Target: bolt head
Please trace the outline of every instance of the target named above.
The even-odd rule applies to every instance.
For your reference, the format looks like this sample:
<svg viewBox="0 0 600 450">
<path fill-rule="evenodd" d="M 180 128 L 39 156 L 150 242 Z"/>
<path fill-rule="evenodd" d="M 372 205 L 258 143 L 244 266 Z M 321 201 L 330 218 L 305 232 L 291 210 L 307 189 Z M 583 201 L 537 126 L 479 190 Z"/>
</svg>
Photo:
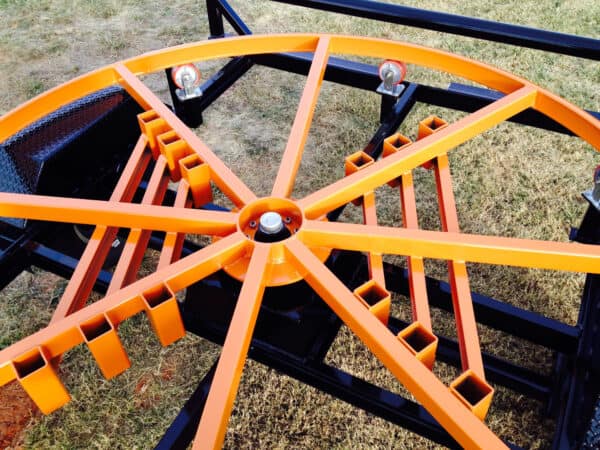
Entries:
<svg viewBox="0 0 600 450">
<path fill-rule="evenodd" d="M 276 212 L 267 212 L 262 214 L 259 221 L 259 226 L 262 231 L 267 234 L 273 234 L 277 233 L 283 229 L 283 221 L 281 215 Z"/>
</svg>

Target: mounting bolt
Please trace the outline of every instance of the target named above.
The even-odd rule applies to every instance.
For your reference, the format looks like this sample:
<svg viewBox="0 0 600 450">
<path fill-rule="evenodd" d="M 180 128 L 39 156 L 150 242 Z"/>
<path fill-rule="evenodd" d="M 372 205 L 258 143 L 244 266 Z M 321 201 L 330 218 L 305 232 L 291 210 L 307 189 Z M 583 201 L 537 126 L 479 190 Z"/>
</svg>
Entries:
<svg viewBox="0 0 600 450">
<path fill-rule="evenodd" d="M 258 225 L 258 229 L 253 239 L 259 242 L 277 242 L 286 239 L 291 236 L 290 230 L 284 225 L 284 221 L 281 215 L 274 211 L 269 211 L 262 214 L 260 217 Z"/>
<path fill-rule="evenodd" d="M 284 225 L 281 216 L 276 212 L 265 212 L 260 218 L 260 229 L 263 233 L 270 234 L 275 234 L 282 230 Z"/>
<path fill-rule="evenodd" d="M 407 67 L 403 62 L 392 60 L 385 60 L 379 67 L 379 75 L 382 82 L 377 89 L 378 93 L 395 97 L 398 97 L 403 92 L 405 87 L 401 84 L 407 72 Z"/>
</svg>

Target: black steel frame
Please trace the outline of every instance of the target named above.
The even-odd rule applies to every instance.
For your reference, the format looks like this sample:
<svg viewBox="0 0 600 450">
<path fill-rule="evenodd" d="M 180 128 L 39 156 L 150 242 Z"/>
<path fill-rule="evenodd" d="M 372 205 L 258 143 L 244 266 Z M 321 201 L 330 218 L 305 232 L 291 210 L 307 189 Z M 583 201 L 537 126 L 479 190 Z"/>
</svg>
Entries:
<svg viewBox="0 0 600 450">
<path fill-rule="evenodd" d="M 489 380 L 544 403 L 546 413 L 557 419 L 553 449 L 576 448 L 581 445 L 600 391 L 600 340 L 596 333 L 600 323 L 600 277 L 588 275 L 582 299 L 578 323 L 572 326 L 476 293 L 472 295 L 477 322 L 554 351 L 555 361 L 553 374 L 545 375 L 484 353 L 485 370 Z M 409 400 L 331 366 L 324 361 L 341 325 L 334 313 L 306 286 L 296 284 L 292 289 L 279 288 L 267 290 L 249 355 L 253 359 L 376 415 L 452 448 L 459 446 L 424 408 Z M 273 0 L 278 2 L 451 33 L 596 60 L 600 60 L 600 40 L 365 0 Z M 68 226 L 34 222 L 23 230 L 0 226 L 0 289 L 22 272 L 33 265 L 69 278 L 75 268 L 81 249 Z M 453 83 L 446 90 L 411 82 L 405 82 L 405 90 L 398 99 L 382 96 L 380 126 L 363 149 L 376 158 L 381 152 L 383 139 L 394 132 L 417 102 L 470 112 L 489 104 L 503 94 L 497 92 Z M 222 345 L 239 289 L 238 283 L 221 272 L 210 279 L 190 287 L 181 308 L 187 330 Z M 171 77 L 167 75 L 175 111 L 190 127 L 202 124 L 202 112 L 255 64 L 307 75 L 312 54 L 272 54 L 233 58 L 222 69 L 203 84 L 203 97 L 183 102 L 176 97 Z M 186 448 L 193 437 L 214 373 L 213 365 L 158 444 L 157 449 Z M 325 75 L 326 80 L 373 92 L 380 82 L 376 67 L 331 57 Z M 225 37 L 225 21 L 239 34 L 252 34 L 250 29 L 226 0 L 206 0 L 211 38 Z M 328 261 L 330 267 L 350 288 L 359 284 L 367 277 L 365 256 L 356 253 L 335 251 Z M 580 227 L 572 232 L 571 239 L 600 245 L 600 213 L 590 205 Z M 452 311 L 450 288 L 445 282 L 427 277 L 427 289 L 432 307 Z M 536 111 L 528 110 L 512 118 L 513 122 L 566 134 L 568 130 Z M 406 296 L 409 292 L 407 271 L 385 264 L 386 281 L 390 290 Z M 440 335 L 438 359 L 459 367 L 460 360 L 457 342 Z M 95 286 L 96 291 L 105 292 L 112 276 L 108 271 L 101 271 Z M 161 249 L 163 234 L 153 233 L 150 243 L 151 248 Z M 407 325 L 392 317 L 388 326 L 395 332 Z M 185 256 L 199 248 L 186 240 L 183 251 Z M 169 190 L 164 204 L 172 204 L 174 194 Z M 341 209 L 329 214 L 330 220 L 336 220 Z M 281 298 L 288 299 L 289 308 L 281 307 Z M 600 119 L 599 112 L 589 112 Z M 519 447 L 507 441 L 511 448 Z"/>
</svg>

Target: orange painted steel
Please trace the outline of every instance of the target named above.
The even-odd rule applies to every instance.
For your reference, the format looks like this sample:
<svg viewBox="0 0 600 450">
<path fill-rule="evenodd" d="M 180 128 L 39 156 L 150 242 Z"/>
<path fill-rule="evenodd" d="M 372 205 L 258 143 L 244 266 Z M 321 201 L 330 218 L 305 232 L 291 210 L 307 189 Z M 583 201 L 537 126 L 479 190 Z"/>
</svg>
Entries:
<svg viewBox="0 0 600 450">
<path fill-rule="evenodd" d="M 534 105 L 536 94 L 536 88 L 527 85 L 447 127 L 439 132 L 426 137 L 415 143 L 405 151 L 394 154 L 383 160 L 378 161 L 362 170 L 336 182 L 306 197 L 299 201 L 300 206 L 304 209 L 308 218 L 318 217 L 338 207 L 383 184 L 395 179 L 402 174 L 439 156 L 529 107 Z"/>
<path fill-rule="evenodd" d="M 258 243 L 253 250 L 246 278 L 243 284 L 228 330 L 227 334 L 197 432 L 193 447 L 195 449 L 207 449 L 220 448 L 222 445 L 248 350 L 268 277 L 270 254 L 274 246 Z"/>
<path fill-rule="evenodd" d="M 58 320 L 79 309 L 84 305 L 89 296 L 106 257 L 117 235 L 118 229 L 100 225 L 96 227 L 69 281 L 52 317 L 51 322 Z M 124 169 L 110 198 L 111 202 L 123 201 L 128 203 L 132 199 L 150 159 L 150 154 L 146 152 L 147 139 L 141 135 Z"/>
<path fill-rule="evenodd" d="M 0 193 L 0 217 L 22 217 L 32 219 L 49 221 L 122 227 L 216 235 L 227 235 L 236 229 L 236 214 L 227 212 L 200 210 L 182 209 L 175 217 L 171 207 L 91 200 L 76 199 L 8 193 Z"/>
<path fill-rule="evenodd" d="M 471 414 L 465 414 L 466 409 L 428 368 L 419 361 L 402 345 L 394 334 L 361 305 L 344 284 L 319 261 L 301 241 L 292 240 L 286 244 L 286 248 L 298 267 L 307 273 L 305 279 L 310 285 L 377 357 L 428 410 L 460 444 L 467 448 L 506 448 L 502 441 L 489 430 L 478 417 Z"/>
<path fill-rule="evenodd" d="M 383 265 L 382 254 L 370 252 L 368 256 L 369 277 L 374 280 L 381 286 L 385 286 L 385 281 Z M 363 195 L 363 220 L 366 225 L 377 225 L 376 202 L 375 193 L 371 191 Z"/>
<path fill-rule="evenodd" d="M 407 260 L 410 300 L 411 298 L 412 317 L 414 321 L 418 321 L 425 329 L 431 332 L 432 328 L 427 293 L 423 258 L 418 256 L 407 256 Z M 414 189 L 412 171 L 408 171 L 399 178 L 388 182 L 391 187 L 399 187 L 400 192 L 403 226 L 406 228 L 419 229 Z M 384 139 L 382 157 L 385 158 L 400 151 L 405 150 L 413 143 L 409 138 L 398 133 Z"/>
<path fill-rule="evenodd" d="M 118 375 L 130 367 L 130 361 L 125 351 L 117 334 L 116 328 L 106 313 L 104 313 L 82 323 L 78 327 L 84 340 L 97 363 L 104 377 L 110 379 Z"/>
<path fill-rule="evenodd" d="M 131 228 L 118 262 L 115 268 L 108 288 L 106 293 L 110 294 L 116 291 L 135 280 L 149 241 L 152 229 Z M 167 189 L 169 181 L 168 175 L 166 171 L 167 161 L 161 154 L 157 160 L 142 200 L 141 204 L 161 204 Z"/>
<path fill-rule="evenodd" d="M 467 268 L 465 262 L 458 260 L 448 260 L 448 271 L 457 331 L 463 371 L 472 370 L 480 379 L 485 379 L 483 363 L 479 344 L 479 340 L 467 272 Z M 459 226 L 451 179 L 448 157 L 444 155 L 434 159 L 434 166 L 440 213 L 440 217 L 443 231 L 457 233 L 459 232 Z"/>
<path fill-rule="evenodd" d="M 600 273 L 600 250 L 592 245 L 575 243 L 566 243 L 457 233 L 341 223 L 333 223 L 308 220 L 304 223 L 299 237 L 306 244 L 364 252 L 373 251 L 389 254 L 419 256 L 425 258 L 459 260 L 489 264 L 591 273 Z"/>
<path fill-rule="evenodd" d="M 420 322 L 425 328 L 431 331 L 431 321 L 427 295 L 424 262 L 422 257 L 418 256 L 407 256 L 407 263 L 409 278 L 409 289 L 411 300 L 413 319 Z M 402 212 L 403 224 L 405 228 L 414 229 L 418 229 L 418 221 L 413 181 L 412 174 L 410 172 L 401 176 L 401 185 L 400 190 L 401 194 Z"/>
<path fill-rule="evenodd" d="M 48 414 L 54 411 L 70 401 L 70 396 L 55 371 L 50 361 L 51 359 L 43 347 L 37 346 L 15 357 L 7 368 L 6 372 L 12 371 L 12 376 L 17 379 L 20 384 L 30 397 L 44 414 Z"/>
<path fill-rule="evenodd" d="M 438 345 L 438 338 L 433 333 L 426 286 L 424 263 L 423 258 L 418 256 L 407 256 L 408 280 L 413 322 L 398 333 L 398 337 L 408 350 L 429 368 L 433 368 Z M 406 228 L 419 229 L 414 188 L 412 170 L 387 183 L 392 187 L 399 187 L 401 203 L 403 226 Z M 397 133 L 384 140 L 382 152 L 382 157 L 384 158 L 409 148 L 412 142 L 409 138 Z"/>
<path fill-rule="evenodd" d="M 244 282 L 193 448 L 215 448 L 221 446 L 265 288 L 305 279 L 334 311 L 462 446 L 469 448 L 504 448 L 504 444 L 483 423 L 494 389 L 485 382 L 470 299 L 465 262 L 470 262 L 600 273 L 600 250 L 594 246 L 475 235 L 459 233 L 446 152 L 529 107 L 544 112 L 600 150 L 600 123 L 591 116 L 550 93 L 508 73 L 456 55 L 409 44 L 346 36 L 292 35 L 254 36 L 200 42 L 150 53 L 89 73 L 39 96 L 0 118 L 0 142 L 63 105 L 113 84 L 121 84 L 146 111 L 137 117 L 142 134 L 109 202 L 0 193 L 0 216 L 92 224 L 97 227 L 49 326 L 0 351 L 0 386 L 17 379 L 44 412 L 52 412 L 70 399 L 51 362 L 75 346 L 86 342 L 106 378 L 124 371 L 130 364 L 115 331 L 121 321 L 145 311 L 161 343 L 166 346 L 185 334 L 175 297 L 176 293 L 222 268 Z M 357 165 L 346 177 L 297 201 L 290 199 L 329 53 L 396 59 L 452 73 L 505 93 L 504 97 L 456 122 L 443 127 L 433 121 L 416 143 L 398 135 L 386 140 L 382 160 Z M 206 59 L 277 52 L 316 52 L 270 198 L 259 199 L 238 177 L 139 80 L 137 76 Z M 431 371 L 438 341 L 432 333 L 425 285 L 423 257 L 448 260 L 465 371 L 447 387 Z M 379 258 L 383 254 L 406 255 L 408 262 L 413 322 L 396 336 L 382 323 L 380 306 L 387 295 Z M 443 231 L 419 230 L 411 171 L 424 164 L 436 168 Z M 117 270 L 114 292 L 82 309 L 119 227 L 131 228 L 130 246 Z M 372 279 L 352 293 L 323 263 L 333 248 L 367 252 Z M 387 183 L 400 188 L 403 228 L 377 226 L 374 190 Z M 133 282 L 144 243 L 139 230 L 165 230 L 166 235 L 156 273 Z M 254 242 L 253 222 L 271 209 L 288 216 L 291 237 L 270 244 Z M 365 224 L 330 223 L 322 219 L 327 212 L 361 197 Z M 237 205 L 234 213 L 193 210 L 212 200 L 211 182 Z M 143 204 L 128 204 L 151 157 L 156 160 L 156 169 Z M 185 233 L 215 236 L 211 245 L 179 260 Z M 162 171 L 179 185 L 174 207 L 156 206 L 166 184 Z"/>
<path fill-rule="evenodd" d="M 292 192 L 297 171 L 298 171 L 313 115 L 317 102 L 329 55 L 330 38 L 326 36 L 319 39 L 315 49 L 312 63 L 309 71 L 304 89 L 296 114 L 288 140 L 273 187 L 271 195 L 275 197 L 289 197 Z"/>
<path fill-rule="evenodd" d="M 106 312 L 112 324 L 116 325 L 146 309 L 142 295 L 158 287 L 166 286 L 171 292 L 176 292 L 222 269 L 223 265 L 239 257 L 246 252 L 249 243 L 237 232 L 209 246 L 125 287 L 119 291 L 81 309 L 37 332 L 0 351 L 0 386 L 16 379 L 17 374 L 13 369 L 10 362 L 19 358 L 33 348 L 43 348 L 47 359 L 52 360 L 84 341 L 79 330 L 80 325 Z"/>
<path fill-rule="evenodd" d="M 233 202 L 236 206 L 240 207 L 256 199 L 254 194 L 200 139 L 195 133 L 191 130 L 146 86 L 123 64 L 119 63 L 114 66 L 120 78 L 120 82 L 130 95 L 138 101 L 143 108 L 151 109 L 161 117 L 175 134 L 190 147 L 190 151 L 196 153 L 202 161 L 211 168 L 211 178 L 214 182 Z M 181 153 L 181 157 L 187 155 Z"/>
<path fill-rule="evenodd" d="M 154 330 L 162 346 L 167 346 L 181 338 L 185 335 L 185 329 L 180 314 L 175 293 L 167 284 L 163 283 L 144 291 L 141 296 L 145 311 Z"/>
<path fill-rule="evenodd" d="M 180 160 L 179 164 L 183 179 L 187 184 L 191 192 L 195 207 L 200 207 L 212 201 L 212 192 L 210 184 L 210 167 L 200 159 L 196 153 L 185 157 Z"/>
<path fill-rule="evenodd" d="M 394 42 L 373 38 L 345 36 L 328 36 L 330 40 L 330 53 L 335 53 L 384 58 L 388 55 L 398 55 L 404 62 L 450 73 L 481 84 L 504 93 L 509 93 L 523 86 L 533 86 L 530 82 L 504 71 L 458 55 L 413 44 Z M 152 52 L 123 61 L 124 66 L 136 75 L 140 75 L 159 71 L 177 65 L 218 58 L 279 52 L 313 52 L 321 36 L 306 34 L 290 34 L 286 35 L 253 35 L 188 44 Z M 112 67 L 106 67 L 84 75 L 48 91 L 14 109 L 0 119 L 0 142 L 26 126 L 45 116 L 59 107 L 119 81 L 120 77 Z M 598 121 L 590 115 L 548 91 L 535 87 L 541 96 L 535 106 L 587 141 L 596 148 L 600 149 L 600 138 L 597 133 Z"/>
<path fill-rule="evenodd" d="M 388 323 L 391 305 L 391 294 L 387 291 L 386 287 L 383 264 L 383 258 L 381 253 L 369 252 L 367 255 L 367 260 L 370 279 L 365 283 L 354 290 L 354 294 L 386 325 Z M 374 191 L 370 191 L 363 194 L 360 199 L 355 199 L 353 203 L 362 205 L 363 214 L 363 222 L 368 225 L 377 225 L 376 200 Z M 374 160 L 368 154 L 363 151 L 359 151 L 349 156 L 345 159 L 345 175 L 347 176 L 373 164 Z"/>
<path fill-rule="evenodd" d="M 267 212 L 276 212 L 285 220 L 284 225 L 293 236 L 301 229 L 303 222 L 303 213 L 291 199 L 272 197 L 265 197 L 247 205 L 239 212 L 238 229 L 248 240 L 253 242 L 258 229 L 257 225 L 262 215 Z M 278 243 L 271 243 L 274 248 L 271 254 L 269 264 L 269 272 L 267 282 L 267 286 L 283 286 L 301 280 L 304 274 L 298 271 L 285 257 L 282 246 Z M 245 280 L 250 261 L 251 255 L 248 254 L 224 267 L 224 271 L 232 277 L 240 281 Z M 311 246 L 311 249 L 321 261 L 325 261 L 331 253 L 331 248 L 319 246 Z"/>
<path fill-rule="evenodd" d="M 185 235 L 184 233 L 171 232 L 167 232 L 164 240 L 163 245 L 157 266 L 157 271 L 178 260 L 183 247 Z M 189 192 L 190 188 L 188 183 L 185 179 L 180 181 L 174 203 L 174 208 L 188 208 L 192 205 L 189 199 Z"/>
</svg>

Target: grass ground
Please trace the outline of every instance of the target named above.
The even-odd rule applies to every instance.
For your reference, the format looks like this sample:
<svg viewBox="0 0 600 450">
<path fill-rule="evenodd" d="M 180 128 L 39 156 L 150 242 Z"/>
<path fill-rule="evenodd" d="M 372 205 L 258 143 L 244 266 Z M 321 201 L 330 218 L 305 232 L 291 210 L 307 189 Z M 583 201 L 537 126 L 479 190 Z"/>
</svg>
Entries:
<svg viewBox="0 0 600 450">
<path fill-rule="evenodd" d="M 94 68 L 153 49 L 206 38 L 209 30 L 202 1 L 174 0 L 163 4 L 142 0 L 0 0 L 0 114 L 49 88 Z M 33 413 L 25 430 L 6 446 L 32 448 L 152 448 L 220 350 L 215 345 L 191 336 L 165 349 L 159 347 L 143 316 L 125 323 L 119 330 L 134 366 L 112 381 L 103 380 L 85 348 L 68 352 L 60 368 L 74 401 L 53 415 L 43 417 Z M 590 147 L 576 139 L 504 123 L 452 152 L 451 157 L 455 192 L 462 228 L 465 232 L 566 241 L 569 227 L 576 226 L 586 207 L 578 194 L 589 186 L 592 170 L 600 161 Z M 438 448 L 428 441 L 249 361 L 246 366 L 226 439 L 227 448 Z M 232 3 L 257 33 L 311 31 L 375 36 L 429 45 L 478 59 L 523 76 L 587 109 L 600 110 L 600 66 L 596 63 L 470 39 L 322 13 L 264 1 L 245 2 L 236 0 Z M 205 123 L 197 132 L 256 192 L 266 193 L 275 172 L 303 85 L 303 77 L 256 67 L 205 113 Z M 363 147 L 378 124 L 378 96 L 324 83 L 295 192 L 299 197 L 343 175 L 343 157 Z M 583 278 L 579 275 L 471 264 L 468 268 L 474 290 L 574 324 Z M 595 0 L 521 0 L 501 1 L 451 0 L 431 7 L 446 11 L 600 38 L 600 4 Z M 66 283 L 50 274 L 35 272 L 21 274 L 0 296 L 0 348 L 44 326 Z M 542 405 L 499 387 L 487 423 L 498 434 L 528 448 L 548 448 L 554 422 L 538 418 Z M 402 388 L 356 338 L 343 331 L 326 359 L 339 367 L 400 392 Z M 479 327 L 483 349 L 526 365 L 551 370 L 551 354 L 485 327 Z M 423 228 L 439 229 L 433 176 L 428 171 L 415 171 L 420 220 Z M 381 223 L 399 223 L 398 195 L 386 187 L 377 191 Z M 452 122 L 462 114 L 438 108 L 416 107 L 399 130 L 414 137 L 418 121 L 433 112 Z M 409 67 L 409 79 L 444 86 L 453 78 L 415 67 Z M 434 316 L 434 331 L 453 336 L 452 317 L 438 311 Z M 166 84 L 160 77 L 148 77 L 147 82 L 167 100 Z M 427 274 L 446 277 L 441 261 L 428 261 Z M 435 370 L 446 382 L 455 376 L 454 369 L 438 363 Z M 407 317 L 406 299 L 395 298 L 395 313 Z M 201 68 L 209 75 L 219 64 L 205 62 Z M 358 210 L 350 210 L 344 220 L 356 220 Z M 413 0 L 400 3 L 422 7 Z"/>
</svg>

